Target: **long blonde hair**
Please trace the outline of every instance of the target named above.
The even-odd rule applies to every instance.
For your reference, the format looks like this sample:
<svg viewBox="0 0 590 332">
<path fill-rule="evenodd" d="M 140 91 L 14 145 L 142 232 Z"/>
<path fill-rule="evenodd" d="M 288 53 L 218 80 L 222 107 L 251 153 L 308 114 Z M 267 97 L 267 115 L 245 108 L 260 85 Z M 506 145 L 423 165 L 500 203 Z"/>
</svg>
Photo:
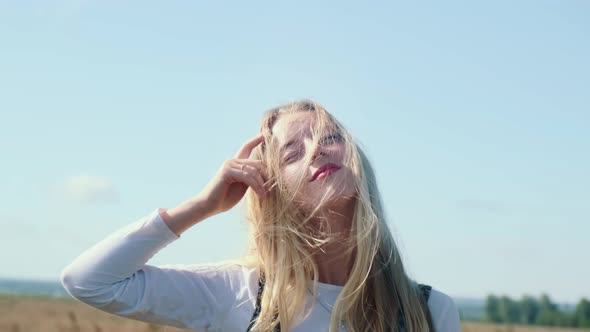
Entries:
<svg viewBox="0 0 590 332">
<path fill-rule="evenodd" d="M 265 142 L 253 151 L 253 158 L 265 161 L 271 189 L 268 196 L 261 200 L 251 189 L 246 194 L 246 212 L 250 227 L 250 259 L 244 258 L 244 264 L 253 263 L 265 277 L 265 286 L 262 294 L 260 314 L 251 331 L 273 331 L 280 321 L 281 332 L 289 332 L 296 318 L 305 308 L 308 290 L 311 284 L 314 299 L 317 293 L 318 270 L 311 253 L 313 248 L 317 248 L 328 240 L 321 232 L 313 231 L 308 223 L 317 211 L 305 212 L 296 205 L 295 191 L 288 189 L 280 175 L 278 151 L 273 144 L 273 127 L 281 115 L 291 112 L 308 112 L 315 116 L 315 124 L 312 129 L 314 146 L 318 144 L 319 136 L 329 127 L 337 129 L 345 144 L 346 151 L 343 163 L 352 171 L 356 192 L 354 214 L 350 232 L 350 244 L 348 254 L 353 254 L 354 260 L 348 279 L 341 292 L 332 311 L 329 332 L 339 331 L 340 322 L 344 321 L 349 332 L 387 331 L 399 331 L 398 320 L 402 314 L 406 331 L 434 331 L 427 307 L 415 282 L 407 276 L 394 240 L 388 228 L 374 172 L 365 154 L 346 129 L 324 107 L 310 100 L 300 100 L 271 109 L 264 114 L 260 131 L 265 137 Z M 310 166 L 311 156 L 307 155 L 304 164 Z M 304 181 L 303 176 L 299 179 L 298 188 Z M 304 319 L 311 313 L 311 309 L 305 312 Z"/>
</svg>

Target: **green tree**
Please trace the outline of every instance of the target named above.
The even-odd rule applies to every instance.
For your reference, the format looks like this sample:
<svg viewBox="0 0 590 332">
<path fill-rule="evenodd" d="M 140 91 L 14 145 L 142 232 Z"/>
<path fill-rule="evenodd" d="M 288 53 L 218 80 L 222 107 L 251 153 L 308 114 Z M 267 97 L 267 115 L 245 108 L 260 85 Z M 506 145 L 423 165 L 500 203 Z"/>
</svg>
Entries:
<svg viewBox="0 0 590 332">
<path fill-rule="evenodd" d="M 570 325 L 568 321 L 567 315 L 564 314 L 559 311 L 557 305 L 553 303 L 547 294 L 542 294 L 542 295 L 539 301 L 539 314 L 537 317 L 536 323 L 539 325 L 552 326 L 565 326 Z"/>
<path fill-rule="evenodd" d="M 590 327 L 590 302 L 586 298 L 582 298 L 578 304 L 577 303 L 576 309 L 574 314 L 574 318 L 575 326 L 580 327 Z"/>
<path fill-rule="evenodd" d="M 520 307 L 518 303 L 514 301 L 508 296 L 502 296 L 499 300 L 499 311 L 500 317 L 502 322 L 515 323 L 519 323 L 521 314 L 520 313 Z"/>
<path fill-rule="evenodd" d="M 520 311 L 521 315 L 520 322 L 524 324 L 534 324 L 537 320 L 539 313 L 540 307 L 538 301 L 534 298 L 530 296 L 524 295 L 520 302 Z"/>
<path fill-rule="evenodd" d="M 498 323 L 501 322 L 500 314 L 499 309 L 499 301 L 497 297 L 493 295 L 488 295 L 486 299 L 485 312 L 486 310 L 486 320 L 490 322 Z"/>
</svg>

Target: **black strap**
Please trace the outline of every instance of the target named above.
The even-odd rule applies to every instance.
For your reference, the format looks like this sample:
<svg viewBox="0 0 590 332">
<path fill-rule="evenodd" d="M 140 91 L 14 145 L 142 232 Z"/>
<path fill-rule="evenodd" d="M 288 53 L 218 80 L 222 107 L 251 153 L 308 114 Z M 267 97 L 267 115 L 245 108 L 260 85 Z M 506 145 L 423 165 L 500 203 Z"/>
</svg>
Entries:
<svg viewBox="0 0 590 332">
<path fill-rule="evenodd" d="M 429 298 L 432 288 L 430 285 L 420 284 L 418 284 L 418 288 L 420 289 L 425 303 L 428 303 Z"/>
<path fill-rule="evenodd" d="M 434 332 L 434 325 L 428 304 L 428 301 L 431 293 L 432 287 L 428 285 L 419 284 L 418 286 L 422 293 L 423 298 L 424 302 L 425 313 L 428 324 L 430 330 Z"/>
<path fill-rule="evenodd" d="M 427 312 L 426 313 L 428 322 L 429 320 L 429 325 L 432 326 L 429 309 L 427 304 L 429 299 L 432 288 L 430 285 L 420 284 L 418 284 L 418 287 L 421 292 L 422 297 L 424 301 Z M 402 314 L 401 310 L 398 310 L 398 325 L 401 331 L 406 331 L 405 324 L 404 316 Z"/>
<path fill-rule="evenodd" d="M 246 332 L 250 332 L 255 323 L 258 318 L 261 309 L 261 305 L 262 293 L 264 288 L 265 278 L 262 272 L 258 281 L 258 287 L 259 285 L 257 296 L 254 312 L 249 325 Z M 420 289 L 425 304 L 427 304 L 431 291 L 432 287 L 428 285 L 418 284 L 418 288 Z M 405 329 L 404 317 L 399 310 L 398 315 L 398 321 L 400 328 Z M 280 332 L 280 322 L 275 329 L 274 332 Z M 430 322 L 430 314 L 428 311 L 427 315 Z M 428 309 L 428 306 L 425 307 Z M 276 313 L 275 316 L 276 319 Z"/>
<path fill-rule="evenodd" d="M 249 325 L 246 332 L 250 332 L 256 321 L 257 320 L 260 313 L 261 307 L 262 292 L 263 292 L 265 280 L 264 273 L 262 272 L 261 271 L 260 276 L 258 282 L 258 287 L 259 285 L 257 296 L 255 307 L 255 309 Z M 280 322 L 276 327 L 274 331 L 275 332 L 280 332 Z M 274 318 L 276 318 L 278 314 L 275 314 Z"/>
</svg>

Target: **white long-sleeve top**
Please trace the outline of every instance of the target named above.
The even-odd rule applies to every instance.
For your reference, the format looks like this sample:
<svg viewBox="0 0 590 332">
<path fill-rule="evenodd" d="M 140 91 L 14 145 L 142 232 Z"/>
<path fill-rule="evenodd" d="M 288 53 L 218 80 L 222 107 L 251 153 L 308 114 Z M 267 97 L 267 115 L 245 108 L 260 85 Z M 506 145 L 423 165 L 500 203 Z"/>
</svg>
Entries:
<svg viewBox="0 0 590 332">
<path fill-rule="evenodd" d="M 61 281 L 65 289 L 75 298 L 98 309 L 117 315 L 143 321 L 203 331 L 245 332 L 252 317 L 258 289 L 258 269 L 228 263 L 212 264 L 151 266 L 146 264 L 158 251 L 180 238 L 169 229 L 159 214 L 159 208 L 154 211 L 107 237 L 80 255 L 62 271 Z M 343 286 L 319 283 L 317 301 L 310 316 L 293 327 L 292 332 L 324 332 L 328 330 L 330 315 L 329 309 L 333 306 Z M 459 332 L 460 328 L 458 311 L 452 299 L 447 295 L 433 288 L 427 303 L 437 332 Z M 312 304 L 312 296 L 308 294 L 308 306 Z"/>
</svg>

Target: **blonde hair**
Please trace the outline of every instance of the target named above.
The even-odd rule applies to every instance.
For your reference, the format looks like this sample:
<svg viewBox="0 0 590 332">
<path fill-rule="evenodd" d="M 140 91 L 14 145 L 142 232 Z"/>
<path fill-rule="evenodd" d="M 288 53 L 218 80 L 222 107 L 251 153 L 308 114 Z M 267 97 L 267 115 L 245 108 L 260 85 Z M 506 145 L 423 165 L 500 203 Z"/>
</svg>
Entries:
<svg viewBox="0 0 590 332">
<path fill-rule="evenodd" d="M 242 260 L 243 264 L 255 265 L 265 277 L 265 285 L 262 293 L 260 314 L 251 331 L 273 331 L 280 321 L 281 332 L 289 332 L 296 317 L 304 311 L 308 289 L 311 283 L 313 298 L 317 295 L 318 269 L 312 257 L 312 250 L 329 240 L 324 234 L 309 226 L 308 223 L 328 197 L 324 196 L 317 209 L 307 212 L 298 207 L 295 194 L 297 190 L 289 190 L 280 174 L 280 162 L 272 131 L 274 125 L 281 116 L 293 112 L 309 112 L 316 118 L 312 130 L 314 147 L 318 144 L 321 134 L 327 130 L 337 130 L 346 146 L 343 163 L 353 174 L 356 193 L 354 202 L 355 206 L 347 254 L 353 254 L 354 260 L 348 279 L 341 292 L 332 311 L 329 332 L 339 331 L 340 322 L 344 321 L 349 332 L 387 331 L 399 331 L 398 320 L 400 314 L 407 331 L 434 331 L 426 304 L 415 282 L 407 276 L 393 238 L 387 226 L 374 172 L 365 154 L 353 140 L 351 135 L 324 107 L 310 100 L 300 100 L 271 109 L 264 114 L 260 128 L 266 141 L 253 151 L 253 159 L 264 160 L 271 190 L 262 201 L 251 189 L 246 194 L 246 214 L 251 227 L 250 236 L 251 256 Z M 306 155 L 305 166 L 310 166 L 312 155 Z M 298 181 L 297 189 L 304 181 L 303 175 Z M 303 320 L 311 314 L 311 309 L 304 314 Z"/>
</svg>

